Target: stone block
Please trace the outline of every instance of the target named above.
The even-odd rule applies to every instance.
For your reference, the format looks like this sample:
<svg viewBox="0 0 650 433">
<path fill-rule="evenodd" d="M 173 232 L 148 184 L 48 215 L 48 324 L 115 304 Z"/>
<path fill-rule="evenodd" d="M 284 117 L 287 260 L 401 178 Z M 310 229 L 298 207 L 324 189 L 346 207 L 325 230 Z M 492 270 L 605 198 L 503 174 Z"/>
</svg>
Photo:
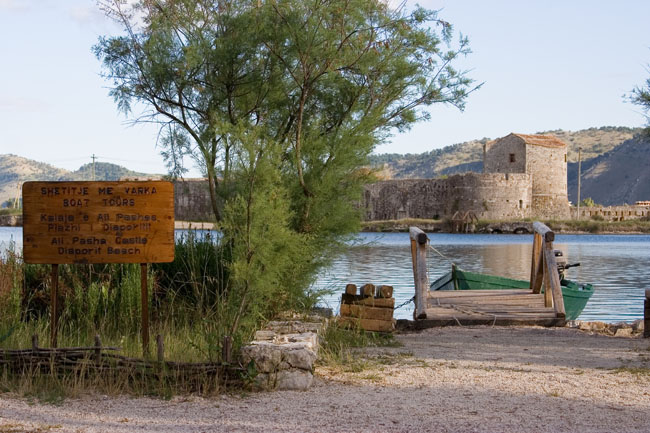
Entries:
<svg viewBox="0 0 650 433">
<path fill-rule="evenodd" d="M 279 390 L 305 390 L 309 388 L 313 381 L 313 377 L 312 373 L 304 370 L 296 369 L 291 369 L 289 370 L 283 370 L 278 372 L 276 380 L 276 388 Z"/>
<path fill-rule="evenodd" d="M 292 343 L 290 344 L 281 346 L 281 361 L 282 359 L 281 367 L 288 366 L 289 368 L 306 370 L 311 372 L 313 369 L 313 364 L 317 357 L 315 352 L 301 344 Z"/>
<path fill-rule="evenodd" d="M 321 322 L 306 322 L 294 320 L 295 321 L 272 321 L 268 323 L 266 329 L 274 331 L 279 334 L 300 333 L 309 332 L 313 332 L 317 333 L 322 331 L 323 325 Z"/>
<path fill-rule="evenodd" d="M 580 322 L 578 326 L 579 329 L 583 331 L 590 331 L 592 330 L 591 323 L 589 322 Z"/>
<path fill-rule="evenodd" d="M 277 334 L 273 331 L 267 330 L 258 330 L 260 331 L 256 331 L 254 340 L 257 341 L 271 341 L 275 339 L 276 335 Z"/>
<path fill-rule="evenodd" d="M 263 373 L 276 372 L 282 361 L 282 355 L 281 351 L 277 345 L 267 342 L 254 342 L 252 344 L 242 347 L 241 351 L 242 363 L 246 366 L 252 359 L 259 373 Z"/>
<path fill-rule="evenodd" d="M 295 334 L 282 334 L 275 337 L 273 341 L 278 344 L 299 343 L 304 347 L 308 348 L 313 351 L 316 351 L 318 348 L 318 334 L 311 332 Z"/>
<path fill-rule="evenodd" d="M 633 329 L 630 327 L 626 327 L 624 328 L 620 328 L 616 330 L 615 337 L 632 337 L 633 333 Z"/>
<path fill-rule="evenodd" d="M 597 332 L 601 332 L 606 330 L 609 326 L 609 325 L 603 322 L 597 321 L 593 321 L 595 322 L 590 322 L 591 326 L 591 330 Z"/>
</svg>

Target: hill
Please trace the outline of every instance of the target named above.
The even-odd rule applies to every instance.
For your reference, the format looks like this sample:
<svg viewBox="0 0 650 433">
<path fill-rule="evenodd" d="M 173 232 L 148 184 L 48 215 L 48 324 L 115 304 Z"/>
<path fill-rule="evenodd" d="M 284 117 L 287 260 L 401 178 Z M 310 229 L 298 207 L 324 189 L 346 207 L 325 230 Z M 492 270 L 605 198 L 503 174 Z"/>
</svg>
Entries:
<svg viewBox="0 0 650 433">
<path fill-rule="evenodd" d="M 391 178 L 430 178 L 471 171 L 482 172 L 482 145 L 492 139 L 483 138 L 440 148 L 420 154 L 392 154 L 372 155 L 370 164 L 381 171 L 380 177 Z M 641 128 L 615 127 L 591 128 L 575 132 L 559 130 L 536 132 L 536 134 L 553 134 L 568 144 L 568 162 L 577 162 L 578 156 L 578 148 L 582 146 L 582 157 L 583 161 L 599 156 L 613 149 L 624 141 L 632 138 L 641 132 Z"/>
<path fill-rule="evenodd" d="M 54 181 L 77 180 L 92 180 L 92 164 L 85 164 L 75 171 L 70 171 L 55 167 L 51 165 L 11 154 L 1 154 L 0 159 L 0 204 L 16 198 L 20 194 L 19 186 L 26 181 Z M 141 173 L 129 170 L 116 164 L 97 162 L 95 166 L 95 180 L 118 180 L 122 178 L 160 178 L 161 175 Z"/>
<path fill-rule="evenodd" d="M 636 201 L 650 200 L 650 148 L 650 137 L 646 135 L 639 135 L 634 138 L 627 140 L 605 153 L 582 163 L 581 198 L 591 197 L 598 204 L 607 205 L 632 204 Z M 569 200 L 575 203 L 577 199 L 577 185 L 578 163 L 569 163 L 568 168 L 568 182 Z"/>
</svg>

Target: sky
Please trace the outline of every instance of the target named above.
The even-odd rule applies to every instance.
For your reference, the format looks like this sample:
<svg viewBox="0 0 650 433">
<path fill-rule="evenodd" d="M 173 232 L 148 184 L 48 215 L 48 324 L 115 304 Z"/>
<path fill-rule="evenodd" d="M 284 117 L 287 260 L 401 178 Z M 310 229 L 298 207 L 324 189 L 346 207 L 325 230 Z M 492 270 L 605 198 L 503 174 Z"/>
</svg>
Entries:
<svg viewBox="0 0 650 433">
<path fill-rule="evenodd" d="M 643 126 L 646 120 L 641 109 L 623 98 L 635 87 L 643 85 L 650 74 L 650 31 L 646 23 L 650 15 L 650 0 L 607 1 L 587 0 L 491 0 L 429 0 L 418 2 L 424 7 L 440 11 L 439 16 L 453 25 L 455 32 L 469 37 L 472 53 L 459 64 L 482 87 L 470 95 L 464 112 L 450 106 L 436 106 L 430 109 L 431 119 L 391 138 L 376 148 L 376 153 L 418 153 L 482 137 L 497 138 L 512 132 L 529 133 L 558 129 L 573 130 L 604 126 Z M 110 84 L 100 77 L 101 65 L 90 50 L 101 35 L 116 35 L 120 30 L 98 10 L 95 0 L 0 0 L 0 154 L 11 153 L 74 171 L 97 156 L 97 161 L 116 163 L 133 170 L 150 173 L 165 173 L 165 165 L 156 145 L 157 128 L 152 125 L 132 125 L 108 95 Z M 198 169 L 192 169 L 187 177 L 199 176 Z M 406 7 L 413 7 L 416 2 L 407 0 Z"/>
</svg>

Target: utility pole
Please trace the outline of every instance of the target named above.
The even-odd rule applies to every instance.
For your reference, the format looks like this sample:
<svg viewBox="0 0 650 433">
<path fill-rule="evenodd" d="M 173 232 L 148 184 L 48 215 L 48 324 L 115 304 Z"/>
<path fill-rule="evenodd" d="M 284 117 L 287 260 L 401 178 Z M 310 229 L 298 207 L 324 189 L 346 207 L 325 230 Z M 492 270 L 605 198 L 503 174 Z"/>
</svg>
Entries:
<svg viewBox="0 0 650 433">
<path fill-rule="evenodd" d="M 19 207 L 21 191 L 21 186 L 23 185 L 19 182 L 17 182 L 17 186 L 16 195 L 14 201 L 13 207 L 14 209 L 18 209 Z"/>
<path fill-rule="evenodd" d="M 91 157 L 93 162 L 92 163 L 92 180 L 95 181 L 96 179 L 95 163 L 96 157 L 94 153 Z"/>
<path fill-rule="evenodd" d="M 578 181 L 577 202 L 577 208 L 578 212 L 577 219 L 580 219 L 580 203 L 581 197 L 580 199 L 581 185 L 581 147 L 579 147 L 578 150 Z"/>
</svg>

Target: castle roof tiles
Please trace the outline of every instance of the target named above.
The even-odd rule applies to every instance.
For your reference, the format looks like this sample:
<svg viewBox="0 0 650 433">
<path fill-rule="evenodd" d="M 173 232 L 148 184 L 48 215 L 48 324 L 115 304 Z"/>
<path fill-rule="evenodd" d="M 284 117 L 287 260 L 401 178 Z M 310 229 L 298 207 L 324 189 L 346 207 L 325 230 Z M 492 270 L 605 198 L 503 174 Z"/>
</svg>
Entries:
<svg viewBox="0 0 650 433">
<path fill-rule="evenodd" d="M 556 137 L 552 135 L 533 135 L 514 133 L 510 134 L 523 139 L 526 144 L 535 145 L 546 147 L 551 147 L 555 148 L 566 147 L 566 143 L 565 143 Z"/>
</svg>

